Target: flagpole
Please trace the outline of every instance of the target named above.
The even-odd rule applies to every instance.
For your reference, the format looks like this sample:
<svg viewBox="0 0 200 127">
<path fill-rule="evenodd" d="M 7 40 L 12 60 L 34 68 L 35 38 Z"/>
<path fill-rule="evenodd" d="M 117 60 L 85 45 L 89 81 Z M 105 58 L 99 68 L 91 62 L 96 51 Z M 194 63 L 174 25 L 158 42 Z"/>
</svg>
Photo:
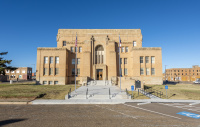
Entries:
<svg viewBox="0 0 200 127">
<path fill-rule="evenodd" d="M 76 77 L 77 65 L 77 34 L 76 32 L 76 36 L 75 49 L 76 54 L 75 63 L 75 93 L 76 91 Z"/>
<path fill-rule="evenodd" d="M 120 93 L 121 91 L 121 67 L 120 56 L 120 52 L 121 44 L 120 33 L 119 35 L 119 69 L 120 81 Z"/>
</svg>

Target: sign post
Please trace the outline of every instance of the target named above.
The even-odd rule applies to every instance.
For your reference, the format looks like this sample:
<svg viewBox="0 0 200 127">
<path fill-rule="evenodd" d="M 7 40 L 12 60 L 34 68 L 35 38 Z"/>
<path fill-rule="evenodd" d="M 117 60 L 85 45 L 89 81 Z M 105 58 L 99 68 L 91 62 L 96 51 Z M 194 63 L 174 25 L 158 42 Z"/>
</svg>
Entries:
<svg viewBox="0 0 200 127">
<path fill-rule="evenodd" d="M 134 85 L 132 85 L 131 88 L 132 93 L 132 97 L 133 97 Z"/>
<path fill-rule="evenodd" d="M 165 85 L 166 93 L 166 99 L 167 97 L 167 91 L 168 87 L 169 86 Z"/>
</svg>

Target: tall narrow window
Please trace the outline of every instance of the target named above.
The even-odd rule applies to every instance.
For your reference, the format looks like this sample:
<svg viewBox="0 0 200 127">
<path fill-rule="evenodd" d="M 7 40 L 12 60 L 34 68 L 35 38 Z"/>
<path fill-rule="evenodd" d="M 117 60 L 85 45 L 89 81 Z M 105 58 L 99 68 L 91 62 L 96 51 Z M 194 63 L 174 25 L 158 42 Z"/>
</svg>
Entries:
<svg viewBox="0 0 200 127">
<path fill-rule="evenodd" d="M 77 68 L 77 75 L 80 75 L 80 68 Z"/>
<path fill-rule="evenodd" d="M 53 85 L 53 81 L 49 81 L 49 85 Z"/>
<path fill-rule="evenodd" d="M 143 56 L 140 56 L 140 63 L 143 63 Z"/>
<path fill-rule="evenodd" d="M 44 57 L 44 63 L 47 64 L 48 62 L 48 57 Z"/>
<path fill-rule="evenodd" d="M 54 81 L 54 85 L 57 85 L 58 83 L 58 81 Z"/>
<path fill-rule="evenodd" d="M 49 75 L 53 75 L 53 68 L 50 68 L 49 73 Z"/>
<path fill-rule="evenodd" d="M 124 52 L 124 47 L 121 47 L 121 52 Z"/>
<path fill-rule="evenodd" d="M 124 75 L 128 75 L 128 69 L 126 67 L 124 70 Z"/>
<path fill-rule="evenodd" d="M 74 52 L 74 47 L 71 47 L 71 52 Z"/>
<path fill-rule="evenodd" d="M 80 58 L 77 58 L 77 64 L 80 64 Z"/>
<path fill-rule="evenodd" d="M 63 41 L 63 46 L 66 46 L 66 41 Z"/>
<path fill-rule="evenodd" d="M 72 75 L 75 75 L 75 69 L 73 67 L 72 71 Z"/>
<path fill-rule="evenodd" d="M 75 52 L 77 52 L 77 47 L 75 47 Z"/>
<path fill-rule="evenodd" d="M 125 47 L 125 52 L 128 52 L 128 47 Z"/>
<path fill-rule="evenodd" d="M 59 57 L 55 57 L 55 61 L 57 65 L 59 62 Z"/>
<path fill-rule="evenodd" d="M 137 42 L 135 41 L 133 41 L 133 45 L 134 47 L 137 46 Z"/>
<path fill-rule="evenodd" d="M 124 58 L 124 64 L 127 64 L 127 58 Z"/>
<path fill-rule="evenodd" d="M 82 52 L 82 47 L 79 47 L 79 52 Z"/>
<path fill-rule="evenodd" d="M 150 75 L 150 71 L 149 68 L 146 68 L 146 75 Z"/>
<path fill-rule="evenodd" d="M 48 68 L 44 68 L 44 75 L 48 75 Z"/>
<path fill-rule="evenodd" d="M 55 68 L 55 75 L 58 75 L 59 73 L 59 68 Z"/>
<path fill-rule="evenodd" d="M 151 58 L 151 63 L 155 63 L 155 57 L 153 55 Z"/>
<path fill-rule="evenodd" d="M 72 59 L 72 63 L 74 66 L 75 62 L 75 59 Z"/>
<path fill-rule="evenodd" d="M 120 58 L 120 64 L 122 64 L 122 58 Z"/>
<path fill-rule="evenodd" d="M 53 57 L 50 57 L 50 64 L 54 63 L 53 62 Z"/>
<path fill-rule="evenodd" d="M 145 62 L 148 63 L 149 63 L 149 56 L 146 56 L 145 58 Z"/>
<path fill-rule="evenodd" d="M 155 75 L 155 68 L 151 68 L 151 74 L 154 75 Z"/>
<path fill-rule="evenodd" d="M 144 68 L 140 68 L 140 75 L 144 75 Z"/>
</svg>

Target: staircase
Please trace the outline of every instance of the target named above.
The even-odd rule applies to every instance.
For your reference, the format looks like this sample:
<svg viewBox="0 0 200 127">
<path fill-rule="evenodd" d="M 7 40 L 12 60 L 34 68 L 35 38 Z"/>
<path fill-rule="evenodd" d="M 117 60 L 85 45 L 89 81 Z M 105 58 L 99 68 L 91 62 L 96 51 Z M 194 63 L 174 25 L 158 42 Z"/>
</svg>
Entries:
<svg viewBox="0 0 200 127">
<path fill-rule="evenodd" d="M 111 82 L 107 81 L 103 80 L 105 81 L 91 81 L 87 86 L 83 86 L 77 89 L 76 92 L 74 90 L 71 94 L 70 99 L 91 99 L 98 100 L 103 99 L 101 100 L 112 99 L 127 99 L 131 98 L 127 96 L 125 91 L 120 92 L 120 91 L 119 87 L 111 85 Z M 65 99 L 68 99 L 68 95 L 67 96 L 66 94 Z"/>
</svg>

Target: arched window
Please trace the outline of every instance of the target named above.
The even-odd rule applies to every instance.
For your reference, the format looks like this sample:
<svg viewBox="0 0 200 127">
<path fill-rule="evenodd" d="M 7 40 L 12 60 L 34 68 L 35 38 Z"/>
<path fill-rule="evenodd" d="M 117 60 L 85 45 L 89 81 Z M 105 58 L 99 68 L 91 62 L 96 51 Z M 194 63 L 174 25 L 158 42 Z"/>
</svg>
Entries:
<svg viewBox="0 0 200 127">
<path fill-rule="evenodd" d="M 95 52 L 95 64 L 103 64 L 104 62 L 104 56 L 103 58 L 104 54 L 104 49 L 102 45 L 98 45 L 97 47 L 96 45 Z"/>
</svg>

